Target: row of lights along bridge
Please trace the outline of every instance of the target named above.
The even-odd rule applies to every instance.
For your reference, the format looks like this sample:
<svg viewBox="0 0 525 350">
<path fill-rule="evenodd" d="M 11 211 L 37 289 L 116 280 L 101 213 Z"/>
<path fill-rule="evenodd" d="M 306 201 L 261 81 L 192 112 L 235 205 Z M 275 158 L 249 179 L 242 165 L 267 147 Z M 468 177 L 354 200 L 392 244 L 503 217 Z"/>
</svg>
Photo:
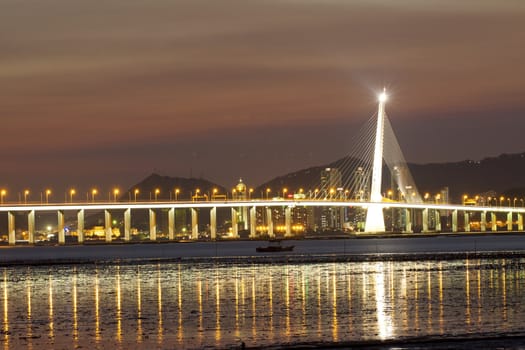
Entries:
<svg viewBox="0 0 525 350">
<path fill-rule="evenodd" d="M 309 199 L 317 199 L 348 200 L 346 199 L 363 200 L 359 196 L 350 199 L 348 190 L 344 190 L 332 188 L 327 191 L 321 191 L 317 189 L 305 191 L 301 187 L 297 192 L 291 193 L 287 188 L 283 188 L 279 191 L 278 196 L 282 195 L 283 198 Z M 516 207 L 517 203 L 520 207 L 525 207 L 525 199 L 516 197 L 512 198 L 503 196 L 490 196 L 486 197 L 477 195 L 472 198 L 465 194 L 462 197 L 462 205 L 503 206 Z M 235 187 L 231 193 L 221 194 L 216 187 L 210 192 L 204 193 L 198 188 L 193 191 L 188 192 L 192 201 L 212 200 L 217 200 L 240 199 L 237 194 Z M 268 187 L 265 191 L 261 191 L 259 198 L 254 197 L 254 189 L 250 188 L 247 192 L 247 199 L 270 199 L 273 191 Z M 104 200 L 96 197 L 100 195 L 98 189 L 93 189 L 86 193 L 86 202 L 99 202 Z M 53 192 L 50 188 L 40 192 L 40 203 L 50 203 Z M 18 203 L 22 203 L 26 204 L 30 202 L 31 190 L 27 190 L 18 193 Z M 424 198 L 424 202 L 442 203 L 440 194 L 432 195 L 429 193 L 425 193 Z M 68 202 L 73 203 L 77 194 L 76 189 L 71 189 L 64 193 L 64 202 Z M 140 196 L 142 190 L 134 188 L 133 192 L 128 192 L 129 201 L 134 200 L 135 202 L 143 200 Z M 108 193 L 108 201 L 112 201 L 116 202 L 121 194 L 120 189 L 115 188 Z M 153 191 L 149 191 L 149 200 L 157 201 L 162 191 L 158 188 Z M 170 200 L 178 201 L 181 194 L 181 190 L 177 188 L 170 192 Z M 8 193 L 6 189 L 0 189 L 0 204 L 7 202 L 6 198 Z M 393 200 L 393 190 L 388 190 L 386 194 L 386 200 Z"/>
</svg>

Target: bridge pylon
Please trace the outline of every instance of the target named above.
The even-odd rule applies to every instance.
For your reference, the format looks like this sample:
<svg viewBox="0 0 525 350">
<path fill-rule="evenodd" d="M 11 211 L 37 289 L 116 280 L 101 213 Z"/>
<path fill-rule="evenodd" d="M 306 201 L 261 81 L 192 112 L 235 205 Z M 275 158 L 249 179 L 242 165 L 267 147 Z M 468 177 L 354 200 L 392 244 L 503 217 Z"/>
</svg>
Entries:
<svg viewBox="0 0 525 350">
<path fill-rule="evenodd" d="M 385 227 L 383 211 L 382 207 L 372 204 L 375 202 L 381 202 L 382 200 L 381 188 L 382 178 L 383 153 L 384 135 L 385 111 L 385 105 L 387 98 L 386 89 L 383 89 L 383 91 L 379 96 L 379 101 L 377 121 L 375 142 L 372 175 L 372 179 L 370 197 L 371 204 L 368 206 L 365 225 L 365 232 L 374 233 L 385 232 Z"/>
</svg>

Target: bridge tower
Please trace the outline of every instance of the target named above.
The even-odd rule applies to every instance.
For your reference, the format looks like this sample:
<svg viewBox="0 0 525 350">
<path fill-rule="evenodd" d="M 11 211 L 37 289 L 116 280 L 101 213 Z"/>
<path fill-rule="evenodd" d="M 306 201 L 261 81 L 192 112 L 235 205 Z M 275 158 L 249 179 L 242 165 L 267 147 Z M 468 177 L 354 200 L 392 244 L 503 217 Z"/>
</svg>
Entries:
<svg viewBox="0 0 525 350">
<path fill-rule="evenodd" d="M 382 178 L 383 154 L 384 131 L 385 111 L 385 105 L 387 98 L 386 89 L 383 89 L 383 91 L 379 96 L 379 101 L 377 121 L 373 162 L 372 175 L 372 179 L 370 197 L 370 202 L 381 202 L 382 200 L 381 188 Z M 385 232 L 385 226 L 382 206 L 372 204 L 368 206 L 365 227 L 365 232 L 376 233 L 381 232 Z"/>
</svg>

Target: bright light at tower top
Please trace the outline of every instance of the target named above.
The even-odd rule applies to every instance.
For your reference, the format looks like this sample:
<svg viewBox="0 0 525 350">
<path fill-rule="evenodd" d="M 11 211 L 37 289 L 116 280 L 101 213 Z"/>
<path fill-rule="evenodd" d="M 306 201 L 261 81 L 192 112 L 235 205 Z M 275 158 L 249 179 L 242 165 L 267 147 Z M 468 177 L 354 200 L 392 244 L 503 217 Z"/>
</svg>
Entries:
<svg viewBox="0 0 525 350">
<path fill-rule="evenodd" d="M 379 102 L 385 102 L 387 99 L 388 95 L 386 93 L 386 89 L 383 89 L 383 91 L 379 96 Z"/>
</svg>

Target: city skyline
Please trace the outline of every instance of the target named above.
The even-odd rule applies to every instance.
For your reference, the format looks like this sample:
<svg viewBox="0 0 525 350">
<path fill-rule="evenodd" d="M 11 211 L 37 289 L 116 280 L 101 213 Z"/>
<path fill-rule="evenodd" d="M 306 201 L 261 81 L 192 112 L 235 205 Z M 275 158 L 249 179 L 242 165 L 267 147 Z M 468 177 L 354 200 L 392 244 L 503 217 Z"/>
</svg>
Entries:
<svg viewBox="0 0 525 350">
<path fill-rule="evenodd" d="M 173 177 L 202 177 L 226 186 L 235 184 L 240 176 L 253 186 L 294 170 L 329 163 L 347 154 L 348 140 L 376 110 L 376 95 L 384 85 L 392 96 L 386 108 L 408 162 L 419 163 L 454 161 L 525 151 L 521 137 L 525 124 L 524 114 L 523 43 L 525 5 L 519 1 L 465 1 L 397 2 L 319 1 L 191 2 L 187 1 L 135 3 L 109 1 L 103 6 L 87 2 L 72 4 L 60 0 L 44 4 L 34 1 L 22 3 L 0 0 L 2 31 L 0 110 L 3 123 L 0 186 L 11 188 L 82 187 L 127 188 L 154 172 Z"/>
</svg>

